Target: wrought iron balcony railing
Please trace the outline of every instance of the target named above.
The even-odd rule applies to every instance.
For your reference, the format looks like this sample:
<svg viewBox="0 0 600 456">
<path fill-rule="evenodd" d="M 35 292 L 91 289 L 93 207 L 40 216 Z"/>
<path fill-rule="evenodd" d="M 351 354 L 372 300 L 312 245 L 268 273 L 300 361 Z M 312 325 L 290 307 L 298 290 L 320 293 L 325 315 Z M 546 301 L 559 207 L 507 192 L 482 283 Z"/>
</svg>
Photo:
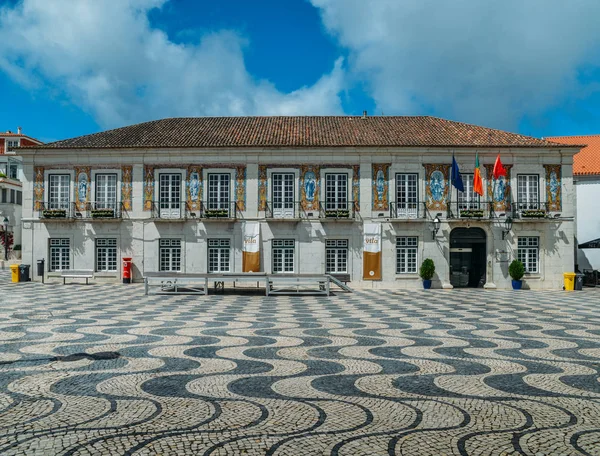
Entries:
<svg viewBox="0 0 600 456">
<path fill-rule="evenodd" d="M 51 220 L 72 219 L 71 203 L 68 201 L 53 201 L 51 202 L 40 202 L 36 203 L 39 214 L 39 219 L 53 219 Z"/>
<path fill-rule="evenodd" d="M 447 218 L 452 219 L 490 219 L 495 217 L 495 215 L 492 202 L 477 200 L 473 200 L 467 201 L 464 200 L 460 201 L 454 201 L 447 203 Z"/>
<path fill-rule="evenodd" d="M 547 202 L 531 201 L 526 202 L 519 202 L 513 203 L 512 207 L 513 211 L 513 218 L 530 219 L 537 219 L 544 218 L 548 217 L 549 213 L 549 206 Z"/>
<path fill-rule="evenodd" d="M 85 203 L 85 208 L 81 211 L 77 204 L 73 202 L 72 211 L 74 218 L 79 218 L 97 220 L 102 220 L 111 219 L 109 220 L 121 219 L 125 211 L 123 203 L 114 201 L 98 201 L 92 202 Z"/>
<path fill-rule="evenodd" d="M 390 202 L 390 218 L 400 220 L 422 219 L 425 218 L 427 211 L 425 202 Z"/>
<path fill-rule="evenodd" d="M 292 201 L 268 201 L 266 205 L 265 218 L 269 219 L 278 220 L 309 218 L 309 214 L 313 212 L 315 219 L 318 214 L 318 210 L 308 212 L 303 209 L 299 201 L 290 202 Z"/>
<path fill-rule="evenodd" d="M 163 220 L 171 220 L 176 221 L 198 219 L 234 219 L 241 218 L 241 212 L 238 202 L 233 201 L 221 202 L 200 202 L 199 207 L 194 207 L 184 202 L 170 202 L 160 201 L 152 203 L 152 218 Z"/>
<path fill-rule="evenodd" d="M 319 218 L 323 219 L 338 220 L 354 220 L 359 213 L 358 206 L 355 201 L 327 201 L 319 203 Z"/>
</svg>

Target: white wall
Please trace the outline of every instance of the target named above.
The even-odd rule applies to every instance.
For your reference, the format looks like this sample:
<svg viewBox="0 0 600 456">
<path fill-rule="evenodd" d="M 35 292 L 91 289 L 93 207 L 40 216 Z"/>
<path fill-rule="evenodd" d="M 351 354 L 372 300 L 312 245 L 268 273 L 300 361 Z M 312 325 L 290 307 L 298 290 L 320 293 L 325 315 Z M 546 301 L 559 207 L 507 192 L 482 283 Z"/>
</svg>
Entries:
<svg viewBox="0 0 600 456">
<path fill-rule="evenodd" d="M 600 176 L 585 177 L 579 176 L 576 181 L 577 197 L 577 243 L 580 244 L 600 238 L 600 205 Z M 577 254 L 577 262 L 581 271 L 585 269 L 593 269 L 600 270 L 600 249 L 578 249 Z"/>
</svg>

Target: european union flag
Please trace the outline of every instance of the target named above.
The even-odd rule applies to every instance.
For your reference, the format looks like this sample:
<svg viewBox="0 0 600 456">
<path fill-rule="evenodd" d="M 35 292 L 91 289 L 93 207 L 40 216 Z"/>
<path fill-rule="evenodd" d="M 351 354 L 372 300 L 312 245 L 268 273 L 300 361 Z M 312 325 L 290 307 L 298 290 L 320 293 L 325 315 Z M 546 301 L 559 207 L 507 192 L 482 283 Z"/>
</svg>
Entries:
<svg viewBox="0 0 600 456">
<path fill-rule="evenodd" d="M 451 172 L 451 181 L 453 186 L 458 190 L 462 192 L 464 192 L 464 188 L 461 174 L 460 173 L 458 165 L 455 159 L 454 154 L 453 157 Z"/>
</svg>

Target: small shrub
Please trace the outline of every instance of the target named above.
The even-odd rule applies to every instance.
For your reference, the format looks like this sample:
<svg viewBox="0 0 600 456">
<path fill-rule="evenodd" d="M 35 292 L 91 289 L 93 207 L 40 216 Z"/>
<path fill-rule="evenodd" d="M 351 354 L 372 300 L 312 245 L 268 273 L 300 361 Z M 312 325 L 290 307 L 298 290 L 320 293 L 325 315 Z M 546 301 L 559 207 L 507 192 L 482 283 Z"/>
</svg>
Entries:
<svg viewBox="0 0 600 456">
<path fill-rule="evenodd" d="M 509 266 L 509 273 L 512 279 L 515 280 L 521 280 L 524 275 L 525 271 L 525 270 L 524 266 L 522 262 L 518 260 L 513 260 Z"/>
<path fill-rule="evenodd" d="M 425 280 L 431 280 L 435 272 L 435 266 L 433 260 L 426 258 L 422 263 L 419 274 L 422 279 Z"/>
</svg>

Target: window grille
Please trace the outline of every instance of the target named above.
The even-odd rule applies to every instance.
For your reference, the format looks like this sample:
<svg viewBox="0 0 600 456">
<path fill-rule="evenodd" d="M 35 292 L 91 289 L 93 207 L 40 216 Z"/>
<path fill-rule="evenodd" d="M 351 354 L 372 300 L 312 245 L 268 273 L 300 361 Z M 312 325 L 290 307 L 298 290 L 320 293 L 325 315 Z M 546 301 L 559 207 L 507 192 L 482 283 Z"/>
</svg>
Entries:
<svg viewBox="0 0 600 456">
<path fill-rule="evenodd" d="M 396 240 L 396 274 L 410 274 L 417 273 L 417 257 L 418 237 L 398 237 Z"/>
</svg>

